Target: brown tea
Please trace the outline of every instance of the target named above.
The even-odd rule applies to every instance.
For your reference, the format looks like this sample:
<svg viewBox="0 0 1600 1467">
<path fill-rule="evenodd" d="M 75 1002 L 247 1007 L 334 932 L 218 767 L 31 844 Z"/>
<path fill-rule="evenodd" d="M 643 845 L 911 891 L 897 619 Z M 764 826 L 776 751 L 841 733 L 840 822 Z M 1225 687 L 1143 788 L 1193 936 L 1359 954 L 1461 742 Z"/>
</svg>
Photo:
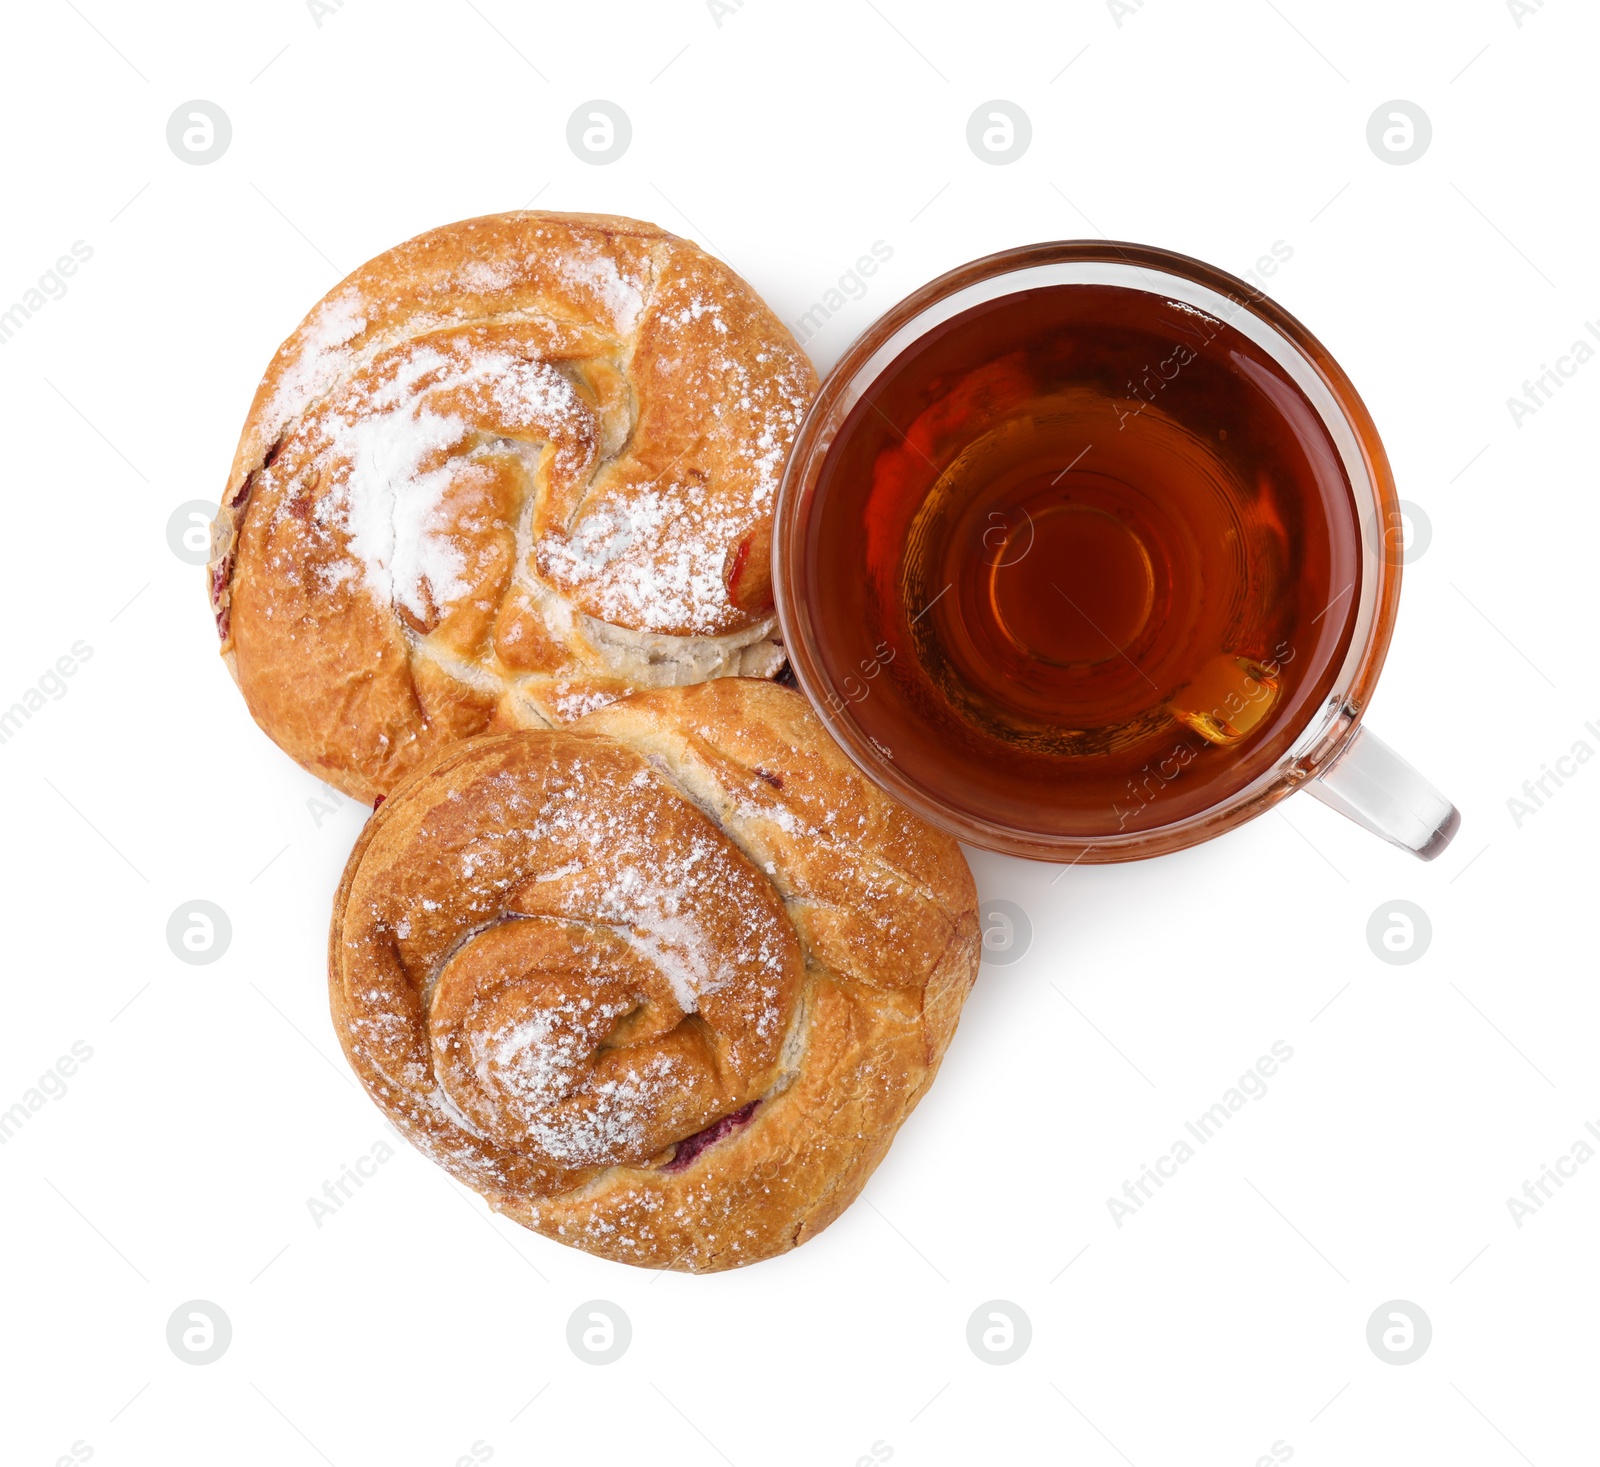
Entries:
<svg viewBox="0 0 1600 1467">
<path fill-rule="evenodd" d="M 1160 295 L 1110 286 L 1062 285 L 1009 295 L 932 328 L 883 372 L 841 426 L 820 469 L 806 561 L 815 582 L 804 587 L 835 715 L 850 719 L 915 785 L 978 819 L 1077 838 L 1145 830 L 1202 811 L 1247 785 L 1276 762 L 1328 695 L 1351 635 L 1359 572 L 1358 523 L 1350 485 L 1322 420 L 1297 384 L 1267 352 L 1225 321 Z"/>
</svg>

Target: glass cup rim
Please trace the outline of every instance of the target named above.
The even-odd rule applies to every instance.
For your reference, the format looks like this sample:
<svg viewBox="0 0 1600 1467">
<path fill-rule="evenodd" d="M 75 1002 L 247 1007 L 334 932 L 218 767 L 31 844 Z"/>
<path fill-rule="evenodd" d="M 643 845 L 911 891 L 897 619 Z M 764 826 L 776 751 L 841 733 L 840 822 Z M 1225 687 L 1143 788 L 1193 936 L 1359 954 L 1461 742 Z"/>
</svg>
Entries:
<svg viewBox="0 0 1600 1467">
<path fill-rule="evenodd" d="M 1401 571 L 1399 502 L 1388 460 L 1370 414 L 1346 374 L 1308 328 L 1252 284 L 1197 259 L 1152 246 L 1101 240 L 1064 240 L 1015 247 L 960 265 L 915 290 L 878 318 L 853 342 L 828 374 L 791 448 L 776 500 L 772 559 L 774 594 L 784 645 L 799 686 L 840 747 L 869 778 L 926 819 L 970 844 L 1035 860 L 1097 863 L 1141 858 L 1186 848 L 1259 815 L 1334 762 L 1354 736 L 1387 653 L 1397 610 Z M 939 323 L 987 301 L 1041 286 L 1102 283 L 1161 295 L 1225 321 L 1270 352 L 1305 392 L 1337 447 L 1357 508 L 1360 554 L 1356 614 L 1348 649 L 1327 697 L 1311 714 L 1285 753 L 1255 780 L 1200 813 L 1139 832 L 1077 837 L 1027 831 L 952 808 L 904 775 L 830 698 L 804 597 L 803 526 L 814 503 L 818 472 L 839 428 L 863 393 L 904 351 Z"/>
</svg>

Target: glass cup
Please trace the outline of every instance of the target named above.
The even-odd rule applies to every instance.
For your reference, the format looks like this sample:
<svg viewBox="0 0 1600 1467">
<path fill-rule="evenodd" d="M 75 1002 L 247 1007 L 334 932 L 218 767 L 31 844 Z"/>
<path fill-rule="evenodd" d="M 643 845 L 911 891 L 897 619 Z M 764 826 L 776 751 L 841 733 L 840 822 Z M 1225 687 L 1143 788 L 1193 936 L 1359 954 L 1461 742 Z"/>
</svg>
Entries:
<svg viewBox="0 0 1600 1467">
<path fill-rule="evenodd" d="M 973 845 L 1032 859 L 1073 863 L 1133 860 L 1182 849 L 1240 825 L 1301 788 L 1393 844 L 1429 861 L 1446 848 L 1461 822 L 1454 805 L 1361 723 L 1389 644 L 1398 607 L 1403 551 L 1402 519 L 1389 465 L 1373 422 L 1351 383 L 1323 346 L 1295 319 L 1249 284 L 1201 262 L 1150 247 L 1101 241 L 1066 241 L 1020 247 L 974 261 L 933 280 L 891 309 L 856 340 L 826 379 L 791 452 L 777 503 L 773 559 L 774 593 L 789 658 L 799 685 L 842 748 L 871 779 L 925 818 Z M 817 649 L 817 537 L 819 473 L 841 426 L 866 392 L 924 335 L 974 307 L 1016 292 L 1063 285 L 1098 285 L 1159 295 L 1222 320 L 1265 351 L 1305 394 L 1335 446 L 1352 492 L 1360 536 L 1351 637 L 1328 694 L 1316 705 L 1272 767 L 1207 808 L 1146 829 L 1108 833 L 1032 829 L 938 797 L 879 749 L 854 716 L 852 696 L 835 686 Z"/>
</svg>

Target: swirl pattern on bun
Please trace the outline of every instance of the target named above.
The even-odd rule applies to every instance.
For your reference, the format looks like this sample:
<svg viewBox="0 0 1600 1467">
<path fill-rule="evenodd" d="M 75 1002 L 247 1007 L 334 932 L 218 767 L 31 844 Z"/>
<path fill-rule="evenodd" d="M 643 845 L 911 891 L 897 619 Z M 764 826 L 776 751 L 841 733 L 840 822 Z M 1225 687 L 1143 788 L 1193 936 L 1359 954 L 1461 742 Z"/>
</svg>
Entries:
<svg viewBox="0 0 1600 1467">
<path fill-rule="evenodd" d="M 299 763 L 345 792 L 370 802 L 448 741 L 493 729 L 556 726 L 636 690 L 728 675 L 771 676 L 782 666 L 768 570 L 773 502 L 789 448 L 817 386 L 813 368 L 790 334 L 743 279 L 692 244 L 646 223 L 608 216 L 523 212 L 464 221 L 417 237 L 362 266 L 322 300 L 275 356 L 255 396 L 214 528 L 209 588 L 225 658 L 258 724 Z"/>
<path fill-rule="evenodd" d="M 798 693 L 756 679 L 729 679 L 637 694 L 561 729 L 480 736 L 446 750 L 404 782 L 370 819 L 344 873 L 330 935 L 330 1003 L 343 1050 L 369 1094 L 413 1143 L 508 1216 L 539 1232 L 601 1256 L 649 1267 L 713 1272 L 779 1254 L 817 1233 L 853 1200 L 936 1072 L 979 964 L 976 892 L 959 847 L 876 789 L 839 751 Z"/>
</svg>

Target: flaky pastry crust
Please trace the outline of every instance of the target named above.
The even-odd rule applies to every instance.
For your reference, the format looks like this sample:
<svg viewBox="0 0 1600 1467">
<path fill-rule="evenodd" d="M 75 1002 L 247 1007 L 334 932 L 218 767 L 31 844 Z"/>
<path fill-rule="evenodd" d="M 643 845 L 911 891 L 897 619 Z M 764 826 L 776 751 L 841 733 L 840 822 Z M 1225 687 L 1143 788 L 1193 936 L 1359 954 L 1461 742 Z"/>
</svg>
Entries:
<svg viewBox="0 0 1600 1467">
<path fill-rule="evenodd" d="M 519 1223 L 569 1245 L 631 1264 L 704 1273 L 782 1254 L 820 1231 L 854 1199 L 936 1072 L 979 964 L 974 883 L 958 845 L 877 790 L 836 747 L 800 695 L 762 680 L 728 679 L 640 693 L 557 730 L 478 736 L 441 753 L 406 780 L 370 819 L 343 875 L 330 934 L 330 1006 L 343 1050 L 368 1093 L 412 1143 Z"/>
<path fill-rule="evenodd" d="M 349 795 L 371 801 L 447 742 L 488 730 L 558 725 L 635 690 L 728 675 L 772 676 L 781 666 L 769 574 L 772 505 L 789 447 L 818 384 L 795 339 L 740 277 L 694 245 L 649 224 L 611 216 L 522 212 L 463 221 L 414 238 L 364 265 L 327 295 L 277 353 L 256 393 L 213 530 L 209 585 L 224 656 L 259 726 L 302 765 Z"/>
</svg>

